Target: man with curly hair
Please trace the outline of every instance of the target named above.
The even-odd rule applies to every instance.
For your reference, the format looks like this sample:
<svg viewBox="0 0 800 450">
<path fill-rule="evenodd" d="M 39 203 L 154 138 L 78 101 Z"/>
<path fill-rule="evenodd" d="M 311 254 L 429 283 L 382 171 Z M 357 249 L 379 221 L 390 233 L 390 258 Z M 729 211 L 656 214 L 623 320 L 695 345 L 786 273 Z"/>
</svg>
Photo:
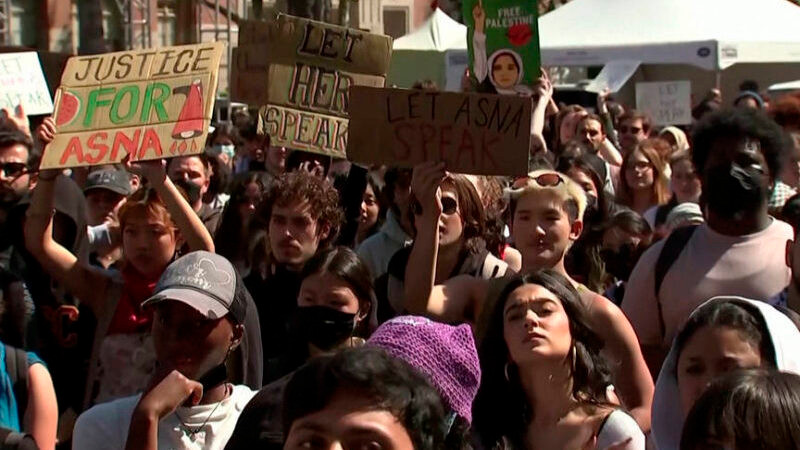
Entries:
<svg viewBox="0 0 800 450">
<path fill-rule="evenodd" d="M 267 234 L 262 238 L 263 245 L 254 251 L 261 262 L 253 262 L 252 271 L 244 281 L 256 302 L 262 333 L 263 353 L 265 364 L 265 381 L 269 381 L 269 362 L 280 356 L 289 339 L 289 325 L 296 306 L 301 282 L 301 272 L 306 263 L 320 250 L 328 248 L 335 240 L 342 222 L 342 213 L 339 207 L 339 197 L 335 188 L 324 180 L 303 171 L 296 171 L 279 176 L 264 196 L 255 220 Z"/>
</svg>

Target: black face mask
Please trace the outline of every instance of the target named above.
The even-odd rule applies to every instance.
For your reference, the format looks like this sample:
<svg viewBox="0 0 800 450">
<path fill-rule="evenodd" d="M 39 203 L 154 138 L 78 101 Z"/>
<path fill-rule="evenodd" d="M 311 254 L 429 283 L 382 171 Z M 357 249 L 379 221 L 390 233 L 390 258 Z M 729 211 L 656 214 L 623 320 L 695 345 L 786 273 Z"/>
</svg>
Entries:
<svg viewBox="0 0 800 450">
<path fill-rule="evenodd" d="M 721 165 L 707 169 L 703 182 L 703 199 L 709 210 L 725 218 L 736 219 L 746 213 L 757 210 L 768 198 L 768 189 L 763 182 L 764 173 L 760 166 L 755 165 L 746 167 L 742 167 L 734 162 L 729 165 Z"/>
<path fill-rule="evenodd" d="M 296 310 L 294 320 L 294 328 L 300 336 L 321 350 L 328 351 L 339 345 L 353 335 L 356 322 L 356 314 L 345 313 L 325 306 L 312 306 L 308 307 L 300 307 Z"/>
<path fill-rule="evenodd" d="M 642 252 L 639 248 L 629 244 L 624 244 L 616 252 L 610 249 L 604 249 L 600 251 L 600 255 L 605 264 L 606 271 L 619 280 L 627 282 Z"/>
<path fill-rule="evenodd" d="M 201 188 L 196 184 L 184 179 L 180 179 L 176 180 L 173 180 L 173 184 L 179 187 L 184 190 L 188 198 L 189 205 L 193 205 L 199 201 L 201 196 Z"/>
</svg>

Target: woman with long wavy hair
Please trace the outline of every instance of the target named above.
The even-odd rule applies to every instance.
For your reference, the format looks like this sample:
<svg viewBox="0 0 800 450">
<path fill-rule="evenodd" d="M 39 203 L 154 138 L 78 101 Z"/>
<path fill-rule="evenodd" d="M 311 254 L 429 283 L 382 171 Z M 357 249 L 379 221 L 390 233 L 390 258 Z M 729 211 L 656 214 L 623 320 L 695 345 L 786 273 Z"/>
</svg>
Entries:
<svg viewBox="0 0 800 450">
<path fill-rule="evenodd" d="M 634 420 L 615 403 L 610 373 L 600 354 L 603 344 L 602 340 L 590 326 L 586 311 L 577 291 L 565 277 L 554 270 L 547 269 L 513 278 L 502 292 L 480 334 L 483 338 L 479 350 L 483 376 L 474 407 L 474 428 L 484 448 L 519 449 L 574 449 L 593 448 L 644 449 L 644 435 Z"/>
</svg>

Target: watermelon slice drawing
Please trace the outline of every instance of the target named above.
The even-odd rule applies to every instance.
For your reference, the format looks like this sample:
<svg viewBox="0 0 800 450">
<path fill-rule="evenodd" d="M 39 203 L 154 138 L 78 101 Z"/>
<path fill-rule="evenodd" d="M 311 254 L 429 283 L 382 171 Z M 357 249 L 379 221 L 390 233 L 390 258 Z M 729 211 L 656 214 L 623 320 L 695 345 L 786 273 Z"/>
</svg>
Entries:
<svg viewBox="0 0 800 450">
<path fill-rule="evenodd" d="M 78 115 L 80 108 L 80 99 L 75 95 L 65 90 L 62 90 L 59 102 L 59 107 L 55 118 L 57 127 L 61 127 L 72 123 Z"/>
</svg>

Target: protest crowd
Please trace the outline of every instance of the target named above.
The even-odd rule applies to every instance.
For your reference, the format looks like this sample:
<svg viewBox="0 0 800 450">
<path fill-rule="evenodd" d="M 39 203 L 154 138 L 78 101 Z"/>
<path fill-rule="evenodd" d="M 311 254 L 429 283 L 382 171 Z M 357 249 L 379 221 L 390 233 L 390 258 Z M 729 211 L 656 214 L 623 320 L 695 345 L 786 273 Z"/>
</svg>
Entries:
<svg viewBox="0 0 800 450">
<path fill-rule="evenodd" d="M 294 142 L 284 128 L 295 119 L 284 106 L 247 105 L 224 121 L 211 118 L 218 60 L 210 46 L 174 60 L 174 71 L 198 71 L 185 86 L 154 83 L 144 91 L 122 88 L 84 96 L 74 82 L 107 70 L 69 61 L 53 115 L 26 115 L 24 103 L 0 116 L 0 449 L 302 449 L 383 450 L 552 449 L 587 450 L 800 449 L 800 157 L 800 91 L 771 97 L 750 79 L 732 99 L 715 89 L 692 106 L 690 124 L 664 124 L 604 90 L 591 105 L 560 102 L 546 70 L 538 70 L 523 84 L 520 58 L 490 49 L 487 13 L 476 1 L 469 41 L 477 56 L 456 94 L 422 78 L 411 90 L 350 86 L 351 111 L 365 97 L 374 109 L 385 104 L 389 115 L 351 112 L 349 141 L 337 131 L 347 119 L 347 99 L 331 100 L 329 123 L 310 118 L 317 135 L 306 141 L 298 121 Z M 498 130 L 523 130 L 487 144 L 487 135 L 442 134 L 429 152 L 424 124 L 451 110 L 457 128 L 464 108 L 471 131 L 481 121 L 474 109 L 491 102 Z M 152 128 L 112 137 L 104 131 L 135 116 L 142 97 L 142 121 L 178 110 L 165 133 Z M 314 52 L 360 59 L 359 40 L 340 32 L 347 55 L 336 55 L 327 33 Z M 386 134 L 371 121 L 422 123 L 419 135 Z M 387 141 L 401 157 L 368 160 Z M 337 96 L 307 83 L 299 96 Z M 444 145 L 470 149 L 470 156 L 445 155 Z M 386 71 L 361 67 L 363 80 Z M 177 93 L 186 98 L 183 110 L 170 103 Z M 109 123 L 90 117 L 111 110 Z M 65 119 L 71 101 L 81 113 Z M 315 147 L 328 126 L 332 138 Z M 314 47 L 306 32 L 303 51 Z"/>
</svg>

